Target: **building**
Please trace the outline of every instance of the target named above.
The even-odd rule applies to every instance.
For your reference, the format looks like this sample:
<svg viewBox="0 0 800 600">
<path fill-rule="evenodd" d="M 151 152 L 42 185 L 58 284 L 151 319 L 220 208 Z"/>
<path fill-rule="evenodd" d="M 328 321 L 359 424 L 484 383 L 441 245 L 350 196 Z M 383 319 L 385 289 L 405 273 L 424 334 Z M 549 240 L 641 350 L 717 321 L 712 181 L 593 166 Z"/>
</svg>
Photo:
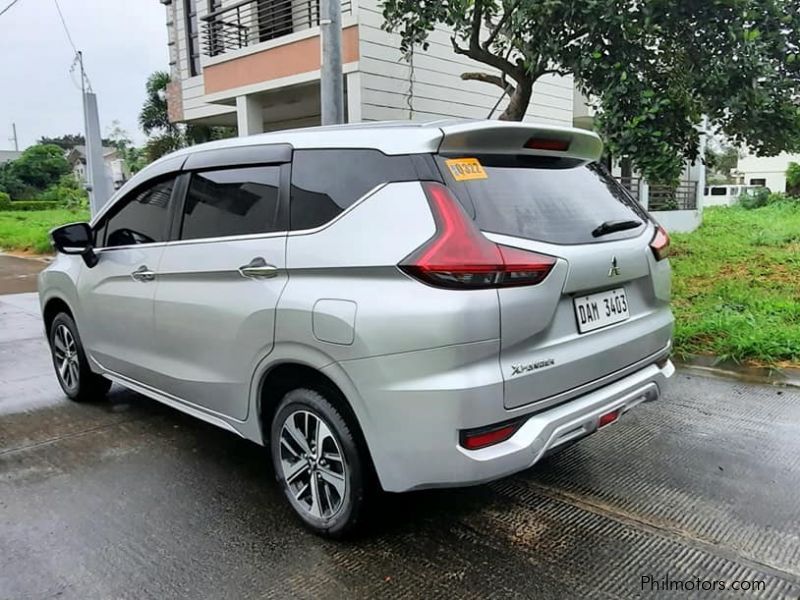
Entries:
<svg viewBox="0 0 800 600">
<path fill-rule="evenodd" d="M 21 156 L 22 152 L 13 150 L 0 150 L 0 165 L 13 161 L 17 159 Z"/>
<path fill-rule="evenodd" d="M 166 7 L 172 81 L 168 91 L 169 110 L 172 121 L 238 127 L 240 136 L 283 128 L 318 125 L 320 121 L 319 79 L 320 73 L 319 1 L 313 0 L 160 0 Z M 429 50 L 415 52 L 412 61 L 406 62 L 398 49 L 400 37 L 383 31 L 380 0 L 342 0 L 343 24 L 342 41 L 346 121 L 351 122 L 404 119 L 430 120 L 438 118 L 486 118 L 501 111 L 507 98 L 501 99 L 502 91 L 491 84 L 461 80 L 460 75 L 468 71 L 492 71 L 488 67 L 453 53 L 448 30 L 439 28 L 431 35 Z M 536 85 L 527 120 L 571 126 L 573 114 L 573 77 L 545 76 Z"/>
<path fill-rule="evenodd" d="M 738 160 L 737 172 L 735 175 L 739 182 L 746 185 L 758 185 L 765 186 L 774 192 L 786 192 L 786 172 L 791 162 L 800 164 L 800 154 L 791 154 L 783 153 L 777 156 L 768 157 L 746 156 Z"/>
<path fill-rule="evenodd" d="M 171 121 L 237 127 L 239 135 L 320 124 L 320 57 L 319 0 L 160 0 L 166 7 L 170 63 L 172 80 L 166 93 Z M 418 49 L 407 62 L 399 50 L 400 35 L 385 33 L 379 0 L 342 0 L 343 25 L 342 42 L 346 122 L 406 119 L 430 121 L 439 118 L 487 118 L 501 114 L 508 99 L 498 87 L 486 83 L 461 80 L 462 72 L 492 72 L 491 68 L 454 53 L 450 39 L 451 32 L 439 26 L 430 36 L 429 50 Z M 659 217 L 665 226 L 681 232 L 699 226 L 704 175 L 702 165 L 687 167 L 678 189 L 655 190 L 636 177 L 620 178 L 646 206 L 669 213 Z M 594 115 L 584 98 L 576 91 L 572 76 L 547 75 L 537 82 L 525 120 L 558 125 L 592 128 Z"/>
<path fill-rule="evenodd" d="M 113 184 L 113 188 L 117 189 L 130 178 L 131 174 L 124 160 L 116 148 L 112 147 L 104 146 L 103 151 L 104 164 L 106 172 Z M 86 145 L 76 145 L 66 153 L 66 157 L 72 168 L 73 174 L 78 181 L 84 184 L 87 184 L 87 170 Z"/>
</svg>

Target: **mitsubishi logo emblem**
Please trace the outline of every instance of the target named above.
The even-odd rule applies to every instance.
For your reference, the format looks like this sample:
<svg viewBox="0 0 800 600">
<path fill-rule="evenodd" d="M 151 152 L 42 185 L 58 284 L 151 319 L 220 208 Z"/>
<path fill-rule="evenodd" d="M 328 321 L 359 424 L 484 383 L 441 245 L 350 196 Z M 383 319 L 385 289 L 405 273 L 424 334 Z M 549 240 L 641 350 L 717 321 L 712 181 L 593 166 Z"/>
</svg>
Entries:
<svg viewBox="0 0 800 600">
<path fill-rule="evenodd" d="M 618 262 L 616 256 L 612 256 L 611 265 L 608 272 L 608 277 L 619 276 L 620 274 L 620 269 L 618 266 Z"/>
</svg>

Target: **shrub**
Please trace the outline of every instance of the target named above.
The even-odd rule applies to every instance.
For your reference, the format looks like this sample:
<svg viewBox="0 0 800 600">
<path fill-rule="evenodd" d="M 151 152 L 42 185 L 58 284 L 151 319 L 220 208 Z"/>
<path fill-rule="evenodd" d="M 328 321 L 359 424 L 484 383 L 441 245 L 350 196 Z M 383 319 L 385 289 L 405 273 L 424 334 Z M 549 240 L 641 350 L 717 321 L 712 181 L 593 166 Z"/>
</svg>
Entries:
<svg viewBox="0 0 800 600">
<path fill-rule="evenodd" d="M 783 193 L 777 192 L 770 192 L 764 188 L 742 196 L 739 203 L 744 209 L 752 209 L 761 208 L 769 205 L 778 204 L 790 204 L 800 202 L 800 198 L 793 197 Z"/>
<path fill-rule="evenodd" d="M 9 194 L 5 192 L 0 191 L 0 210 L 9 210 L 11 207 L 11 202 Z"/>
<path fill-rule="evenodd" d="M 49 210 L 63 208 L 63 204 L 61 202 L 34 200 L 29 201 L 14 201 L 10 202 L 9 209 L 6 210 L 19 211 L 30 211 Z"/>
<path fill-rule="evenodd" d="M 56 203 L 58 207 L 68 208 L 73 210 L 88 207 L 88 194 L 71 174 L 62 177 L 58 183 L 50 187 L 39 196 L 39 200 L 43 201 Z"/>
</svg>

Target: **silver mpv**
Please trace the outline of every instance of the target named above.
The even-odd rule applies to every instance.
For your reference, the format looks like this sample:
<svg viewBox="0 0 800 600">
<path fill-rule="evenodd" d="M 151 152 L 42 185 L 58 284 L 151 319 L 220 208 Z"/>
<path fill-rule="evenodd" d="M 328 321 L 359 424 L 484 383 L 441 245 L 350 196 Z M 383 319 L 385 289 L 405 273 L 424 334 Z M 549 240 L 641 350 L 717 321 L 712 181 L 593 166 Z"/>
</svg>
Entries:
<svg viewBox="0 0 800 600">
<path fill-rule="evenodd" d="M 582 130 L 496 121 L 423 123 L 383 123 L 297 130 L 220 141 L 181 150 L 151 164 L 120 189 L 90 223 L 66 225 L 51 232 L 58 256 L 39 278 L 41 307 L 58 379 L 67 396 L 80 401 L 102 396 L 114 382 L 270 448 L 277 479 L 294 510 L 313 531 L 343 536 L 359 522 L 374 483 L 391 492 L 482 483 L 531 467 L 544 455 L 610 424 L 641 402 L 658 399 L 674 369 L 669 359 L 672 329 L 667 234 L 597 162 L 603 146 L 595 134 Z"/>
</svg>

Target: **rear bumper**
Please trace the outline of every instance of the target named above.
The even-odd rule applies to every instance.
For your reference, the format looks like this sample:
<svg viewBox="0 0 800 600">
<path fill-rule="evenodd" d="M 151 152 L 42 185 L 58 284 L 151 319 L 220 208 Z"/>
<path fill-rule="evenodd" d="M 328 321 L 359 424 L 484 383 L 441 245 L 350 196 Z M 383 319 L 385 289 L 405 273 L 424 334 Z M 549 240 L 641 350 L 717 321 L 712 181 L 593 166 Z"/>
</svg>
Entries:
<svg viewBox="0 0 800 600">
<path fill-rule="evenodd" d="M 662 367 L 653 364 L 617 382 L 559 406 L 531 416 L 508 441 L 480 450 L 470 451 L 458 445 L 457 450 L 465 459 L 464 467 L 468 476 L 463 483 L 478 483 L 487 481 L 529 468 L 549 452 L 569 442 L 597 431 L 600 416 L 618 410 L 621 416 L 641 403 L 659 399 L 667 379 L 673 375 L 675 369 L 670 360 Z"/>
<path fill-rule="evenodd" d="M 481 450 L 466 450 L 458 443 L 458 430 L 476 426 L 473 409 L 476 405 L 475 390 L 462 390 L 458 393 L 419 391 L 411 397 L 406 392 L 399 410 L 396 404 L 369 403 L 370 422 L 364 424 L 365 433 L 382 486 L 388 491 L 400 492 L 420 489 L 474 485 L 500 478 L 529 468 L 547 453 L 573 440 L 595 432 L 601 415 L 618 409 L 622 415 L 643 402 L 659 399 L 675 368 L 668 359 L 661 367 L 652 363 L 612 383 L 554 407 L 540 412 L 529 411 L 531 415 L 510 439 Z M 525 411 L 497 411 L 494 419 L 488 419 L 487 411 L 483 408 L 482 424 L 486 425 L 506 419 L 525 416 Z M 490 385 L 480 388 L 483 394 L 494 395 L 497 391 Z"/>
</svg>

